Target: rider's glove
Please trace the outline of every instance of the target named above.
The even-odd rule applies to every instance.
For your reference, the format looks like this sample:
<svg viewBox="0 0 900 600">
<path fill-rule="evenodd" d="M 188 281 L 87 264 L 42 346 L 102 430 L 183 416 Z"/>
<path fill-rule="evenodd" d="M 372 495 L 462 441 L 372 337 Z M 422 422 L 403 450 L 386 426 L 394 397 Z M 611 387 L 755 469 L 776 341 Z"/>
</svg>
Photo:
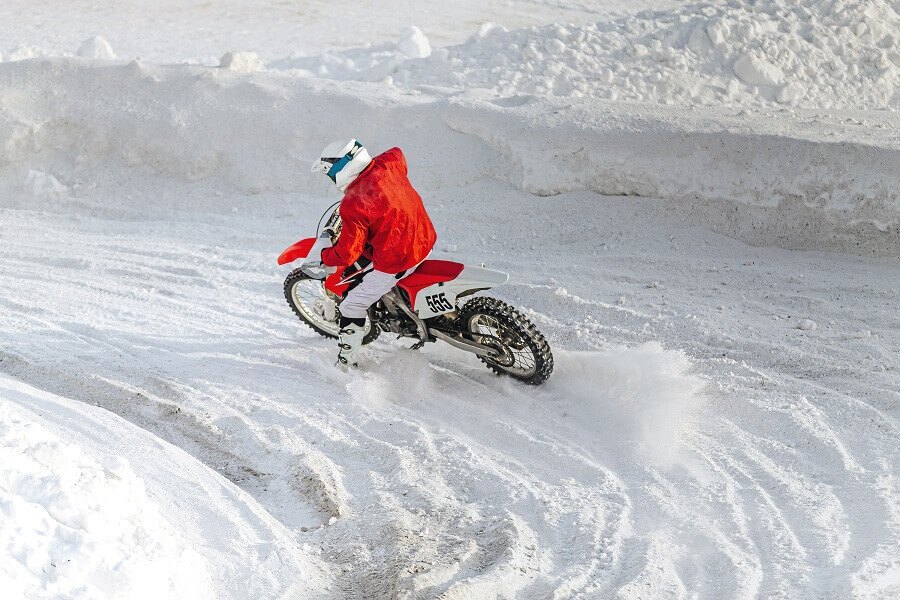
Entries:
<svg viewBox="0 0 900 600">
<path fill-rule="evenodd" d="M 329 274 L 335 272 L 336 268 L 325 266 L 321 260 L 321 253 L 324 249 L 332 246 L 331 237 L 328 232 L 323 232 L 323 234 L 317 239 L 307 255 L 307 259 L 301 264 L 301 270 L 309 276 L 317 278 L 322 278 Z"/>
</svg>

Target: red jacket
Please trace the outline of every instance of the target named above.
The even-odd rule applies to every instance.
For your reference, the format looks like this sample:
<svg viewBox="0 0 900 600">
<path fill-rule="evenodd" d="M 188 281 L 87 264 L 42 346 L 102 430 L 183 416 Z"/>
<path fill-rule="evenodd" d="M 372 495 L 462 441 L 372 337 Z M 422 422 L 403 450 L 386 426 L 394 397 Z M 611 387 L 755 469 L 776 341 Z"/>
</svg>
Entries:
<svg viewBox="0 0 900 600">
<path fill-rule="evenodd" d="M 322 261 L 326 266 L 341 267 L 349 265 L 362 255 L 372 260 L 375 269 L 387 273 L 398 273 L 414 266 L 426 258 L 436 242 L 436 233 L 419 195 L 412 187 L 407 177 L 407 165 L 400 148 L 392 148 L 375 158 L 347 188 L 339 208 L 342 226 L 337 245 L 324 249 L 321 254 Z"/>
</svg>

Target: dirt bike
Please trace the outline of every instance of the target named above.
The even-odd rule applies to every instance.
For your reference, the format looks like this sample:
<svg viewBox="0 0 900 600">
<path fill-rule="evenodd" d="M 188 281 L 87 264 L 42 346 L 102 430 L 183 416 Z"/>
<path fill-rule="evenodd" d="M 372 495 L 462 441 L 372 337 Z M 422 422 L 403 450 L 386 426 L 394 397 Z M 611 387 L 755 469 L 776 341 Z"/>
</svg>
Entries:
<svg viewBox="0 0 900 600">
<path fill-rule="evenodd" d="M 472 297 L 475 293 L 506 283 L 508 274 L 481 267 L 473 267 L 446 260 L 425 260 L 412 272 L 400 277 L 395 287 L 369 309 L 364 344 L 372 343 L 383 332 L 417 340 L 414 349 L 438 340 L 474 354 L 495 373 L 510 376 L 528 384 L 539 385 L 548 379 L 553 369 L 553 358 L 547 341 L 532 323 L 515 308 L 500 300 L 484 296 Z M 317 274 L 298 268 L 288 274 L 284 283 L 284 293 L 288 304 L 299 319 L 322 336 L 336 339 L 339 333 L 340 301 L 349 290 L 371 267 L 370 262 L 362 256 L 356 263 L 329 275 Z M 284 265 L 306 257 L 317 238 L 305 238 L 287 248 L 278 258 L 278 265 Z M 335 244 L 340 233 L 341 221 L 336 208 L 326 221 L 324 229 Z"/>
</svg>

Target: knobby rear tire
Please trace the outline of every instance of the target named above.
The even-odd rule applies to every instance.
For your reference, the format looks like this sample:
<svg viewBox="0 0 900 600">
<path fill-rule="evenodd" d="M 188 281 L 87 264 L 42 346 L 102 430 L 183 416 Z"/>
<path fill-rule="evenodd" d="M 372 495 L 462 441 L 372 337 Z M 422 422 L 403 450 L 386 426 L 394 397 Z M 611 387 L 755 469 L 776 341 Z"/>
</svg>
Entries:
<svg viewBox="0 0 900 600">
<path fill-rule="evenodd" d="M 478 358 L 489 368 L 497 374 L 510 376 L 531 385 L 540 385 L 550 377 L 554 364 L 551 349 L 545 338 L 531 322 L 515 308 L 500 300 L 489 297 L 475 297 L 464 304 L 459 312 L 459 320 L 464 330 L 471 332 L 473 318 L 479 315 L 484 315 L 493 319 L 527 346 L 534 359 L 535 365 L 532 373 L 516 373 L 511 365 L 506 367 L 484 356 Z"/>
</svg>

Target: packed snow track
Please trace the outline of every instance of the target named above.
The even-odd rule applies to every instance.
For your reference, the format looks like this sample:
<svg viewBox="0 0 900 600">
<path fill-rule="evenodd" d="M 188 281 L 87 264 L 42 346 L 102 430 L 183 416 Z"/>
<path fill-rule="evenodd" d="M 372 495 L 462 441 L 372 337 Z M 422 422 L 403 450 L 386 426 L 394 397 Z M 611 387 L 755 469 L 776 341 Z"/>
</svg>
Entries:
<svg viewBox="0 0 900 600">
<path fill-rule="evenodd" d="M 491 264 L 518 273 L 506 296 L 527 308 L 558 350 L 558 372 L 537 391 L 493 376 L 465 353 L 414 352 L 380 341 L 366 351 L 367 372 L 348 377 L 333 370 L 333 343 L 313 336 L 286 310 L 271 259 L 302 216 L 277 220 L 216 216 L 216 224 L 125 221 L 4 210 L 2 261 L 2 370 L 53 392 L 102 406 L 193 454 L 247 491 L 296 535 L 298 543 L 331 565 L 337 597 L 609 597 L 644 597 L 648 588 L 679 598 L 690 590 L 704 597 L 837 595 L 889 585 L 896 565 L 896 423 L 891 413 L 898 391 L 889 354 L 897 341 L 869 334 L 878 313 L 890 324 L 897 266 L 864 267 L 855 259 L 802 255 L 784 272 L 782 251 L 758 250 L 693 230 L 665 229 L 604 252 L 594 267 L 574 266 L 553 251 L 524 271 L 515 248 L 480 246 Z M 486 185 L 481 191 L 501 200 L 478 207 L 484 219 L 498 218 L 513 197 L 536 216 L 541 206 L 521 194 Z M 603 239 L 627 240 L 638 233 L 603 208 L 594 227 Z M 866 291 L 866 307 L 841 306 L 822 295 L 826 282 Z M 464 236 L 467 226 L 451 222 L 456 210 L 475 210 L 473 200 L 435 213 L 447 239 Z M 791 322 L 812 310 L 821 327 L 808 334 Z M 471 188 L 434 193 L 434 201 L 474 196 Z M 577 195 L 558 199 L 565 211 L 594 199 Z M 689 268 L 671 254 L 673 245 L 696 257 Z M 747 270 L 773 282 L 760 288 L 746 280 Z M 607 200 L 626 212 L 625 200 Z M 654 340 L 685 351 L 663 350 Z"/>
</svg>

